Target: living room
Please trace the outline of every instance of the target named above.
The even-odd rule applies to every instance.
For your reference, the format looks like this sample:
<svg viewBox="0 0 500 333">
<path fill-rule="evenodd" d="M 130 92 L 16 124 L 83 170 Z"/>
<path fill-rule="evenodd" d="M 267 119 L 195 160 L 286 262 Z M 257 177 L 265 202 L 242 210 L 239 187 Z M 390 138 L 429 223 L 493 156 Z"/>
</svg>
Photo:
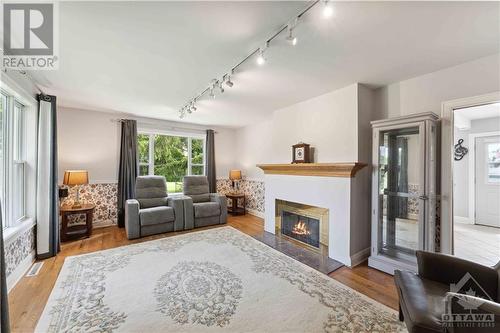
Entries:
<svg viewBox="0 0 500 333">
<path fill-rule="evenodd" d="M 355 2 L 311 1 L 43 2 L 36 4 L 2 2 L 4 47 L 1 77 L 1 151 L 2 265 L 2 332 L 88 332 L 93 331 L 156 332 L 497 332 L 500 326 L 500 88 L 500 2 Z"/>
</svg>

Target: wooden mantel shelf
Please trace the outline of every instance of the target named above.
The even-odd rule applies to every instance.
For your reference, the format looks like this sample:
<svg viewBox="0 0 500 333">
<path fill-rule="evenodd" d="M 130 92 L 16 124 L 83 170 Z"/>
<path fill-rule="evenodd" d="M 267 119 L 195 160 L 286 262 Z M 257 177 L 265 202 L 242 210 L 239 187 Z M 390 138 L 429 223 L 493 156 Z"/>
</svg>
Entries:
<svg viewBox="0 0 500 333">
<path fill-rule="evenodd" d="M 357 172 L 368 164 L 363 163 L 353 162 L 351 163 L 309 163 L 287 164 L 260 164 L 256 165 L 263 170 L 265 174 L 280 174 L 285 175 L 308 176 L 338 177 L 346 177 L 350 178 L 354 177 Z"/>
</svg>

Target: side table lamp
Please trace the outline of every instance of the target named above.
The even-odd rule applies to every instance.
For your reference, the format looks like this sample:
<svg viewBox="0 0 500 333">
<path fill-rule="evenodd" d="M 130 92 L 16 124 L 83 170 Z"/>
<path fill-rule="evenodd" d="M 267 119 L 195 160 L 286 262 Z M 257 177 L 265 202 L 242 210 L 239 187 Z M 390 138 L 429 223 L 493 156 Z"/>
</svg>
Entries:
<svg viewBox="0 0 500 333">
<path fill-rule="evenodd" d="M 88 184 L 88 172 L 85 170 L 66 170 L 64 174 L 64 178 L 63 183 L 65 185 L 72 186 L 72 185 L 76 186 L 76 199 L 72 207 L 73 209 L 82 207 L 80 200 L 80 190 L 79 186 L 81 185 Z"/>
<path fill-rule="evenodd" d="M 236 192 L 238 189 L 237 185 L 235 188 L 235 183 L 239 180 L 243 179 L 242 178 L 241 170 L 230 170 L 229 174 L 229 178 L 232 182 L 233 192 Z"/>
</svg>

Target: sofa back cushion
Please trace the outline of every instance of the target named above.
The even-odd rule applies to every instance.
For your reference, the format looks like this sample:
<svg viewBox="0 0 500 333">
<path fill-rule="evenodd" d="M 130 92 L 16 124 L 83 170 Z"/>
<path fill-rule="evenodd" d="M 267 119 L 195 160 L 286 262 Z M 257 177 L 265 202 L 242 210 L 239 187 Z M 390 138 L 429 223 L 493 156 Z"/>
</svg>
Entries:
<svg viewBox="0 0 500 333">
<path fill-rule="evenodd" d="M 162 176 L 138 176 L 136 182 L 136 198 L 140 205 L 141 209 L 160 206 L 167 206 L 167 190 L 165 178 Z"/>
<path fill-rule="evenodd" d="M 191 197 L 193 201 L 193 203 L 204 202 L 210 201 L 209 189 L 208 178 L 205 176 L 185 176 L 183 183 L 183 189 L 184 195 Z"/>
</svg>

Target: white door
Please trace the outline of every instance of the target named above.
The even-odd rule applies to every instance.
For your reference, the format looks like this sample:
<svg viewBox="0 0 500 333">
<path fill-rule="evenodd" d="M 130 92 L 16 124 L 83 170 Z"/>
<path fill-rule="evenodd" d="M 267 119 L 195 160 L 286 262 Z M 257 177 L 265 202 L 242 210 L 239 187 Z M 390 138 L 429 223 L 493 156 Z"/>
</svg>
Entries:
<svg viewBox="0 0 500 333">
<path fill-rule="evenodd" d="M 475 171 L 476 175 L 475 184 L 475 223 L 478 224 L 496 227 L 500 227 L 500 135 L 495 136 L 481 137 L 476 138 L 475 145 Z"/>
</svg>

